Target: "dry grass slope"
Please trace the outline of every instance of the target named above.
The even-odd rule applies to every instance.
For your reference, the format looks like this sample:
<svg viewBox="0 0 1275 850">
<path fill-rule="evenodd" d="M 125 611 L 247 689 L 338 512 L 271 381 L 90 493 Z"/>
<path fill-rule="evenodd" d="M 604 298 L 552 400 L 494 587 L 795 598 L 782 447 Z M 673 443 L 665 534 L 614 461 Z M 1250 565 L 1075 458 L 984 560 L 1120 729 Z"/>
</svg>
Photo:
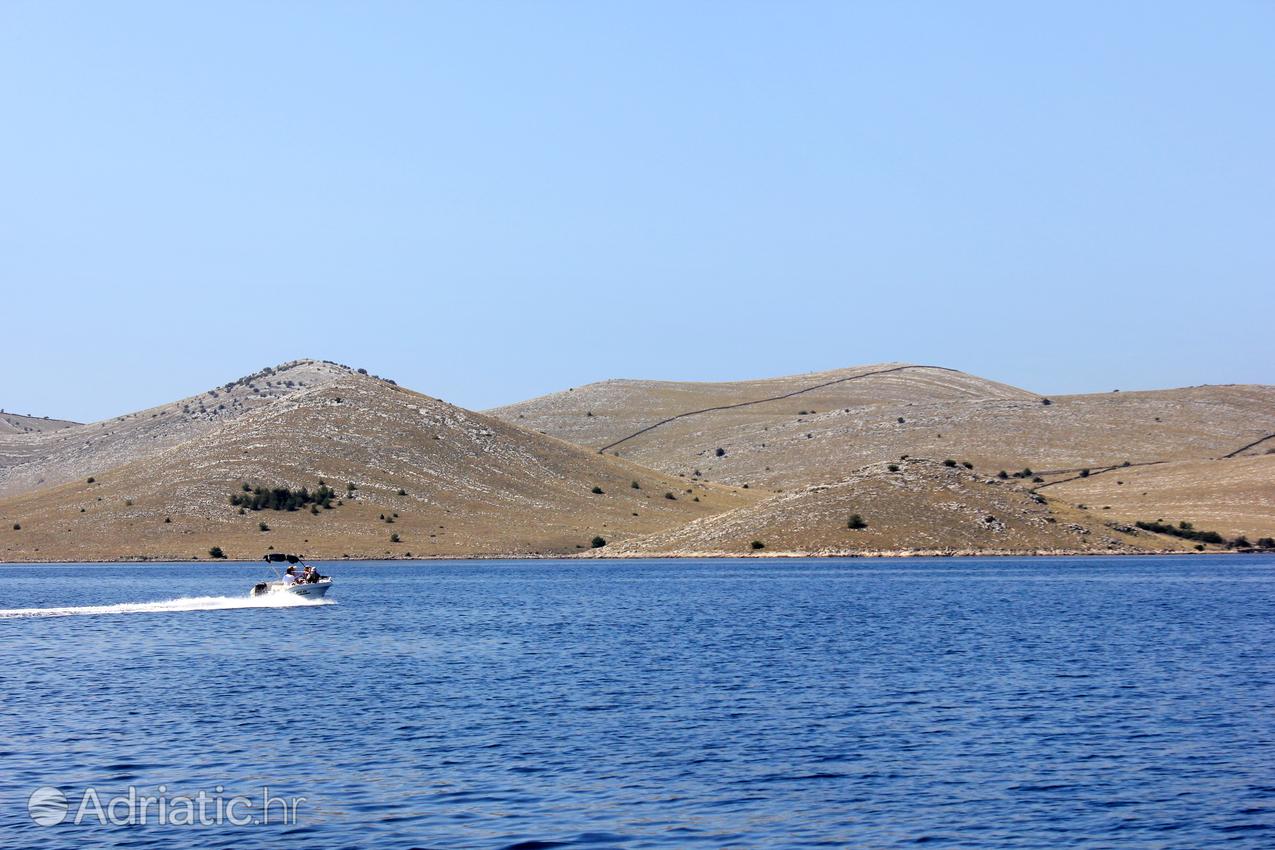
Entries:
<svg viewBox="0 0 1275 850">
<path fill-rule="evenodd" d="M 815 485 L 769 497 L 763 501 L 625 544 L 612 554 L 646 555 L 839 554 L 939 554 L 1181 551 L 1187 548 L 1183 542 L 1129 529 L 1114 528 L 1106 519 L 1034 496 L 1023 484 L 986 478 L 930 459 L 871 465 L 836 483 Z M 859 514 L 867 527 L 852 529 L 850 518 Z M 764 544 L 764 549 L 754 549 L 753 540 Z"/>
<path fill-rule="evenodd" d="M 26 434 L 57 430 L 80 424 L 71 421 L 17 414 L 0 411 L 0 435 L 13 434 Z"/>
<path fill-rule="evenodd" d="M 693 484 L 516 427 L 368 377 L 345 374 L 338 379 L 273 399 L 180 443 L 84 479 L 32 491 L 0 501 L 0 557 L 9 560 L 92 560 L 124 557 L 167 558 L 205 557 L 214 545 L 233 558 L 257 558 L 270 547 L 321 558 L 576 553 L 596 536 L 618 542 L 748 503 L 753 496 L 708 484 Z M 338 491 L 344 503 L 329 510 L 239 512 L 228 500 L 244 484 L 315 489 L 321 479 Z"/>
<path fill-rule="evenodd" d="M 332 363 L 304 360 L 269 368 L 191 397 L 161 406 L 89 424 L 77 424 L 44 433 L 0 434 L 0 497 L 85 478 L 123 464 L 145 459 L 291 394 L 309 388 L 320 387 L 352 374 L 349 368 Z"/>
<path fill-rule="evenodd" d="M 900 364 L 883 364 L 836 372 L 736 384 L 704 384 L 625 381 L 597 384 L 499 409 L 498 415 L 597 449 L 621 441 L 609 451 L 644 465 L 700 480 L 779 491 L 841 481 L 866 465 L 909 457 L 948 458 L 970 463 L 980 475 L 1030 468 L 1047 483 L 1063 482 L 1087 469 L 1134 464 L 1191 463 L 1176 478 L 1148 476 L 1144 505 L 1095 496 L 1072 484 L 1046 488 L 1052 499 L 1109 503 L 1112 516 L 1131 523 L 1159 499 L 1170 512 L 1191 504 L 1220 529 L 1266 537 L 1275 525 L 1275 512 L 1261 494 L 1269 493 L 1269 477 L 1263 465 L 1236 465 L 1220 459 L 1246 445 L 1243 456 L 1259 456 L 1275 444 L 1275 386 L 1210 386 L 1156 391 L 1046 397 L 947 370 L 916 367 L 881 373 Z M 642 429 L 682 413 L 790 393 L 804 386 L 820 386 L 812 392 L 676 418 L 649 430 Z M 1105 486 L 1109 475 L 1093 475 L 1091 486 Z M 857 379 L 827 385 L 829 378 L 853 376 Z"/>
</svg>

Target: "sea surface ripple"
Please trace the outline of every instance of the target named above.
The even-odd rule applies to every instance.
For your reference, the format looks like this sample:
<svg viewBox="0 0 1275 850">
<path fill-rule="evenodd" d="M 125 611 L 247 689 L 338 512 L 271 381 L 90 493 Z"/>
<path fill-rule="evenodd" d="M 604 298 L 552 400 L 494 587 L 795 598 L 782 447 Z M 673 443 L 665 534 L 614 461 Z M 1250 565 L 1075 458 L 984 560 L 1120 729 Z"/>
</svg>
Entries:
<svg viewBox="0 0 1275 850">
<path fill-rule="evenodd" d="M 270 607 L 245 598 L 260 569 L 240 564 L 0 565 L 0 847 L 100 847 L 691 848 L 700 847 L 1275 848 L 1275 558 L 1264 556 L 1166 558 L 337 563 L 320 565 L 337 578 L 328 604 Z M 164 793 L 302 797 L 295 824 L 113 826 L 71 821 L 87 787 L 101 797 Z M 56 787 L 72 801 L 66 822 L 39 827 L 27 811 L 30 793 Z"/>
</svg>

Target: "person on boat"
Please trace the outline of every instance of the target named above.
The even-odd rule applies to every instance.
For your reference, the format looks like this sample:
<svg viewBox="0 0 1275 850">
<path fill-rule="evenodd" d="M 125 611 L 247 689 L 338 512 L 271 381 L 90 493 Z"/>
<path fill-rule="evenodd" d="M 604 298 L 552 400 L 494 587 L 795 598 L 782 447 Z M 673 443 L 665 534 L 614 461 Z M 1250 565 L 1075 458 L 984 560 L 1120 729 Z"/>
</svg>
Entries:
<svg viewBox="0 0 1275 850">
<path fill-rule="evenodd" d="M 317 581 L 314 568 L 310 565 L 306 565 L 302 574 L 298 583 L 305 584 L 313 583 Z"/>
<path fill-rule="evenodd" d="M 285 587 L 293 585 L 297 583 L 297 578 L 294 566 L 288 566 L 282 579 Z"/>
</svg>

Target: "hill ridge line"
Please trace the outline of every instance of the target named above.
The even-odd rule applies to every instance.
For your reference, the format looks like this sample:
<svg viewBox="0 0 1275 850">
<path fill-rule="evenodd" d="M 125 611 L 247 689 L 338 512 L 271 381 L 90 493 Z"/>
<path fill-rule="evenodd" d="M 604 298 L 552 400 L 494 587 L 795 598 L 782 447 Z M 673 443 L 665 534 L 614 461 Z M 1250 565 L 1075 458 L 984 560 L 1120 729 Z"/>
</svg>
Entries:
<svg viewBox="0 0 1275 850">
<path fill-rule="evenodd" d="M 927 369 L 947 371 L 955 373 L 961 371 L 946 367 L 910 364 L 835 379 L 775 396 L 726 405 L 715 406 L 686 412 L 672 416 L 641 429 L 597 450 L 601 454 L 623 443 L 671 422 L 705 413 L 733 409 L 785 399 L 841 383 L 868 377 L 914 369 Z"/>
</svg>

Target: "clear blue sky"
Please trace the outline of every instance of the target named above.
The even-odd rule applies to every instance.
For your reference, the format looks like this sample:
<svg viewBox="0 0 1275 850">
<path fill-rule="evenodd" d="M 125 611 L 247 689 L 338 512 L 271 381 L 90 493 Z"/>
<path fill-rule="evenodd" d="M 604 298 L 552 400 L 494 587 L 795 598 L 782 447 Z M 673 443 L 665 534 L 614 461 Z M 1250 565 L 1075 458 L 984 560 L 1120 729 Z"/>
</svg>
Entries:
<svg viewBox="0 0 1275 850">
<path fill-rule="evenodd" d="M 0 2 L 0 258 L 5 356 L 0 402 L 7 410 L 91 420 L 174 399 L 278 362 L 306 355 L 345 362 L 476 409 L 609 377 L 727 380 L 897 359 L 947 365 L 1048 393 L 1275 380 L 1275 3 L 1167 3 L 651 3 L 82 3 Z"/>
</svg>

